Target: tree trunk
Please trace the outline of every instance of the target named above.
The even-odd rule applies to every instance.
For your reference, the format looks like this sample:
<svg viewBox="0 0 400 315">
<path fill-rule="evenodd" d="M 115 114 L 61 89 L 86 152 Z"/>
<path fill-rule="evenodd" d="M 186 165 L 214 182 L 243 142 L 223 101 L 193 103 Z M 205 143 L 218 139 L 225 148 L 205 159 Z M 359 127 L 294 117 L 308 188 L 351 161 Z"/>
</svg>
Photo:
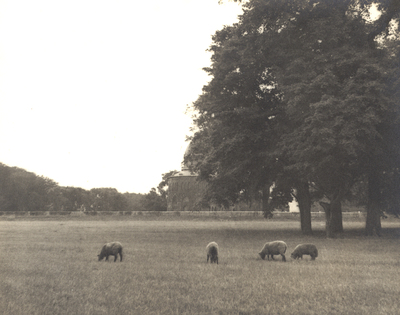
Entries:
<svg viewBox="0 0 400 315">
<path fill-rule="evenodd" d="M 331 222 L 331 206 L 329 203 L 323 202 L 319 202 L 319 203 L 323 208 L 325 213 L 326 223 L 326 235 L 328 238 L 332 238 L 334 236 L 331 227 L 332 227 Z"/>
<path fill-rule="evenodd" d="M 368 192 L 367 211 L 366 224 L 366 228 L 365 232 L 368 237 L 374 235 L 374 231 L 378 236 L 381 236 L 381 215 L 379 207 L 380 194 L 379 193 L 379 183 L 378 176 L 374 170 L 369 174 L 368 181 Z"/>
<path fill-rule="evenodd" d="M 269 196 L 270 198 L 270 187 L 269 185 L 265 185 L 262 191 L 262 210 L 265 218 L 272 218 L 273 215 L 271 210 L 270 207 Z"/>
<path fill-rule="evenodd" d="M 368 204 L 367 207 L 366 229 L 366 231 L 365 232 L 367 236 L 373 236 L 375 231 L 376 236 L 381 236 L 381 225 L 380 214 L 379 210 L 377 206 L 373 204 Z"/>
<path fill-rule="evenodd" d="M 305 183 L 300 183 L 297 187 L 297 191 L 296 198 L 299 206 L 300 216 L 301 229 L 302 233 L 306 235 L 311 235 L 312 233 L 311 216 L 311 199 L 309 191 L 309 186 L 307 182 Z"/>
<path fill-rule="evenodd" d="M 320 203 L 320 204 L 323 208 L 325 212 L 326 222 L 326 236 L 329 238 L 333 238 L 335 237 L 337 233 L 342 233 L 343 231 L 342 214 L 341 204 L 341 200 L 338 196 L 337 198 L 333 199 L 331 203 L 321 202 Z"/>
<path fill-rule="evenodd" d="M 343 232 L 342 208 L 341 205 L 341 199 L 340 197 L 336 197 L 336 198 L 332 200 L 330 205 L 331 211 L 331 229 L 334 234 Z"/>
</svg>

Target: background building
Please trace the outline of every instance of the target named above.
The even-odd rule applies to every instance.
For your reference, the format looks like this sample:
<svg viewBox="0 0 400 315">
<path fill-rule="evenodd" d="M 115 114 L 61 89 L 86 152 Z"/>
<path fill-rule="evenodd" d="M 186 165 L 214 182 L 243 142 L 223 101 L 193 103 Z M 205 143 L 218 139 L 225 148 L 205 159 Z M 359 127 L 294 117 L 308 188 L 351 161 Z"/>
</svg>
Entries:
<svg viewBox="0 0 400 315">
<path fill-rule="evenodd" d="M 204 210 L 199 205 L 200 200 L 201 202 L 202 195 L 206 187 L 206 183 L 197 180 L 198 175 L 190 171 L 188 165 L 182 163 L 181 171 L 175 174 L 168 179 L 168 188 L 167 207 L 167 211 L 182 211 L 209 210 L 207 206 Z M 185 153 L 184 158 L 190 151 L 190 144 Z"/>
<path fill-rule="evenodd" d="M 223 210 L 240 211 L 261 211 L 262 209 L 261 202 L 257 201 L 253 201 L 249 203 L 242 202 L 234 204 L 227 209 L 218 205 L 210 204 L 201 204 L 202 197 L 207 185 L 206 182 L 197 180 L 198 176 L 197 174 L 190 171 L 188 166 L 183 161 L 181 171 L 176 173 L 168 179 L 167 211 L 219 211 Z M 189 154 L 191 149 L 189 145 L 185 153 L 184 157 Z"/>
</svg>

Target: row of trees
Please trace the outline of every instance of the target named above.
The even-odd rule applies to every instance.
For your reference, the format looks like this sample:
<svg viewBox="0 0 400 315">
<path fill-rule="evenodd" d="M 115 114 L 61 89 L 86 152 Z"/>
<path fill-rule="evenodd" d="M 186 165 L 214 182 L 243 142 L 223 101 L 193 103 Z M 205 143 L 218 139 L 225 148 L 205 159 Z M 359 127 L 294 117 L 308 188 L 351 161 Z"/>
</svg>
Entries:
<svg viewBox="0 0 400 315">
<path fill-rule="evenodd" d="M 166 211 L 166 195 L 163 196 L 153 188 L 148 194 L 125 193 L 121 194 L 114 188 L 96 188 L 89 190 L 76 187 L 64 187 L 60 186 L 54 181 L 48 178 L 40 176 L 16 167 L 10 167 L 0 163 L 0 211 L 84 211 L 88 212 L 95 211 Z"/>
<path fill-rule="evenodd" d="M 294 198 L 298 200 L 301 216 L 301 229 L 306 234 L 311 233 L 311 204 L 313 200 L 324 198 L 330 202 L 320 202 L 326 213 L 328 238 L 343 230 L 341 203 L 353 195 L 363 196 L 367 212 L 366 234 L 380 233 L 380 217 L 382 210 L 398 213 L 400 208 L 400 66 L 399 23 L 400 1 L 336 0 L 249 0 L 243 6 L 244 10 L 237 23 L 217 31 L 213 37 L 211 66 L 205 69 L 211 79 L 193 106 L 194 134 L 191 138 L 192 154 L 185 157 L 202 179 L 209 183 L 205 199 L 220 203 L 230 203 L 242 198 L 250 198 L 261 193 L 264 201 L 270 200 L 270 187 L 274 184 L 273 196 L 285 202 Z M 370 16 L 375 6 L 377 18 Z M 270 206 L 265 202 L 265 212 Z"/>
</svg>

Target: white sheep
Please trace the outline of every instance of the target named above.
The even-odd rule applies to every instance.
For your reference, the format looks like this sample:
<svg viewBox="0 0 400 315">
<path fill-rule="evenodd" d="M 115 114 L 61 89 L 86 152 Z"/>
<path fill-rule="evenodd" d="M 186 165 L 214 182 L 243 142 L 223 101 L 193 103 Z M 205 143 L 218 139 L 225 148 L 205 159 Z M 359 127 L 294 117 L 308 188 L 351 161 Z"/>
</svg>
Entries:
<svg viewBox="0 0 400 315">
<path fill-rule="evenodd" d="M 219 248 L 217 243 L 215 242 L 211 242 L 206 246 L 207 260 L 207 264 L 210 258 L 210 263 L 214 263 L 215 261 L 218 265 L 218 256 Z"/>
<path fill-rule="evenodd" d="M 273 261 L 274 259 L 273 255 L 281 255 L 283 261 L 286 261 L 285 255 L 284 255 L 287 249 L 287 245 L 285 242 L 281 241 L 274 241 L 270 242 L 266 242 L 264 246 L 259 254 L 262 259 L 266 259 L 265 258 L 266 255 L 269 261 L 269 257 L 270 255 Z"/>
</svg>

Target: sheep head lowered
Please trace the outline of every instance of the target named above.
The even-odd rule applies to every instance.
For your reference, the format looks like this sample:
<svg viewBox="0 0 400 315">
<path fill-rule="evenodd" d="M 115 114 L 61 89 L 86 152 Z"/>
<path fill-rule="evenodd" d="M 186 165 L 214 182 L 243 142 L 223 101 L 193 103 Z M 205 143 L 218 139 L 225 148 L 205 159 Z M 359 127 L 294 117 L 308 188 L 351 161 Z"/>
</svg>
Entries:
<svg viewBox="0 0 400 315">
<path fill-rule="evenodd" d="M 266 255 L 269 261 L 269 257 L 270 255 L 273 261 L 274 259 L 273 255 L 281 255 L 283 261 L 286 261 L 285 254 L 285 253 L 287 249 L 287 245 L 285 242 L 281 241 L 271 241 L 273 242 L 269 242 L 265 243 L 262 249 L 259 253 L 260 257 L 264 260 Z"/>
</svg>

